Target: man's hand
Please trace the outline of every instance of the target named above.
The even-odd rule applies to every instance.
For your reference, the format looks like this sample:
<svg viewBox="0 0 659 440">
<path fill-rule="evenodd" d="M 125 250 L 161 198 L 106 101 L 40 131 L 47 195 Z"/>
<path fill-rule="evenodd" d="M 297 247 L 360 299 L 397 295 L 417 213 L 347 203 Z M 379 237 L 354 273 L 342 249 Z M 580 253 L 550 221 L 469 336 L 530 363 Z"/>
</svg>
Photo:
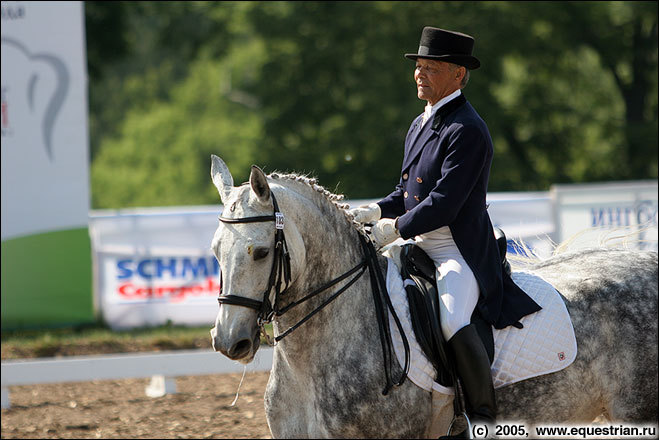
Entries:
<svg viewBox="0 0 659 440">
<path fill-rule="evenodd" d="M 381 248 L 394 241 L 401 236 L 400 235 L 396 226 L 397 219 L 384 218 L 378 221 L 371 229 L 371 237 L 377 249 Z"/>
<path fill-rule="evenodd" d="M 374 222 L 380 219 L 381 215 L 381 209 L 377 203 L 372 203 L 367 205 L 363 205 L 359 207 L 351 209 L 348 212 L 353 215 L 355 221 L 362 223 L 367 223 Z"/>
</svg>

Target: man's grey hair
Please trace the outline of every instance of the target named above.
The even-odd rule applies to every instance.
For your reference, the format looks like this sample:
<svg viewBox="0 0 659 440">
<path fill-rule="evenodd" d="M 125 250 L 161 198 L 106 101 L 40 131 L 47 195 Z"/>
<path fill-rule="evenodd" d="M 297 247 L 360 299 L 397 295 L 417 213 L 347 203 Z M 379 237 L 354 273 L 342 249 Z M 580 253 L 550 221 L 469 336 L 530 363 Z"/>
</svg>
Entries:
<svg viewBox="0 0 659 440">
<path fill-rule="evenodd" d="M 456 70 L 456 69 L 460 67 L 464 67 L 465 71 L 465 73 L 461 81 L 460 86 L 461 89 L 465 88 L 469 80 L 470 76 L 470 71 L 467 67 L 458 65 L 459 64 L 452 63 L 448 63 L 450 67 L 450 71 L 452 72 Z"/>
<path fill-rule="evenodd" d="M 469 80 L 470 76 L 470 71 L 469 69 L 465 67 L 465 74 L 462 79 L 460 85 L 460 89 L 465 88 Z"/>
</svg>

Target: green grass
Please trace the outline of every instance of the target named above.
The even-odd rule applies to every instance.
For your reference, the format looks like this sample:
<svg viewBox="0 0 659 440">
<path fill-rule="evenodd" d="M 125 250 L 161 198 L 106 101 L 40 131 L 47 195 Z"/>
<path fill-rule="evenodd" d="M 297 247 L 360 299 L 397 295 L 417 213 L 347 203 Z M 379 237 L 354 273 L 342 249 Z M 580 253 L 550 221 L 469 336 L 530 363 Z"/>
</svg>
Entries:
<svg viewBox="0 0 659 440">
<path fill-rule="evenodd" d="M 196 327 L 189 327 L 170 325 L 121 331 L 114 331 L 102 325 L 86 325 L 86 326 L 46 329 L 24 330 L 3 330 L 1 334 L 1 360 L 12 359 L 116 353 L 190 349 L 211 348 L 210 326 Z M 271 325 L 267 328 L 271 335 Z"/>
<path fill-rule="evenodd" d="M 210 326 L 198 327 L 187 327 L 167 325 L 158 327 L 136 329 L 124 331 L 115 331 L 100 325 L 92 325 L 81 327 L 71 327 L 54 329 L 2 331 L 1 340 L 1 359 L 9 359 L 43 357 L 148 351 L 202 348 L 211 348 L 210 332 Z"/>
</svg>

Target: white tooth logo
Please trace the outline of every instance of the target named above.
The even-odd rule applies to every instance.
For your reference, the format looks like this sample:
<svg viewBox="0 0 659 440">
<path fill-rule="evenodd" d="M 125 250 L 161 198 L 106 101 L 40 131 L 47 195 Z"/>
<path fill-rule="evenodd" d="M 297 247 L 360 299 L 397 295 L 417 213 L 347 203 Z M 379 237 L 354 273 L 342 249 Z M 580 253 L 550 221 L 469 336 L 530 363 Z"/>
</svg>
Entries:
<svg viewBox="0 0 659 440">
<path fill-rule="evenodd" d="M 31 61 L 41 61 L 46 63 L 52 67 L 55 72 L 57 80 L 57 85 L 54 92 L 47 105 L 42 122 L 42 135 L 47 154 L 51 162 L 54 158 L 52 148 L 52 136 L 55 120 L 63 104 L 69 88 L 69 73 L 64 63 L 57 57 L 51 54 L 45 53 L 31 54 L 29 50 L 22 44 L 14 39 L 3 36 L 1 40 L 3 46 L 6 44 L 18 49 Z M 27 91 L 27 97 L 30 111 L 34 111 L 34 95 L 38 82 L 39 78 L 37 74 L 33 74 L 30 78 Z"/>
</svg>

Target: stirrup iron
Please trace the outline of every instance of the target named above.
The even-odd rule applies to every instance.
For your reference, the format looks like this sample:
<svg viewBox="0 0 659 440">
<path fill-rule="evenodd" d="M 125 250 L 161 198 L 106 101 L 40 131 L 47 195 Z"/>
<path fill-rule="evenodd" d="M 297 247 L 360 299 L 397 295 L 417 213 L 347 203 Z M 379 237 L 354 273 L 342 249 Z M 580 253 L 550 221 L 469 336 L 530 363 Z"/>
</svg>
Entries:
<svg viewBox="0 0 659 440">
<path fill-rule="evenodd" d="M 472 425 L 470 420 L 468 416 L 464 410 L 461 414 L 457 415 L 454 414 L 453 418 L 451 422 L 448 427 L 446 436 L 449 437 L 451 436 L 451 431 L 454 424 L 459 417 L 464 417 L 465 420 L 467 424 L 467 428 L 466 429 L 467 433 L 467 437 L 468 439 L 472 439 Z"/>
</svg>

